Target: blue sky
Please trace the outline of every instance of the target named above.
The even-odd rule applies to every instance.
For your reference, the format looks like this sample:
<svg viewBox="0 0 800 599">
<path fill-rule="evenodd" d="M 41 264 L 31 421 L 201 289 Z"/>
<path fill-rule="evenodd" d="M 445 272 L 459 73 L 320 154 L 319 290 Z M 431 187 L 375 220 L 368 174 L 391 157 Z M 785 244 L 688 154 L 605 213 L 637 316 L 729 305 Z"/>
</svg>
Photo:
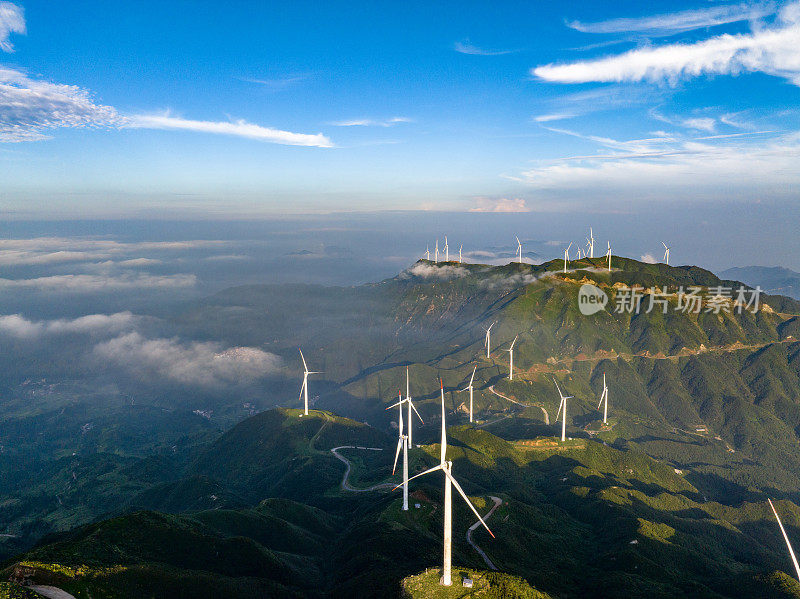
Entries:
<svg viewBox="0 0 800 599">
<path fill-rule="evenodd" d="M 9 216 L 140 214 L 150 211 L 233 215 L 320 210 L 414 209 L 512 211 L 626 210 L 675 201 L 792 202 L 800 177 L 800 3 L 642 2 L 518 3 L 351 3 L 87 2 L 60 3 L 16 0 L 0 3 L 0 208 Z"/>
</svg>

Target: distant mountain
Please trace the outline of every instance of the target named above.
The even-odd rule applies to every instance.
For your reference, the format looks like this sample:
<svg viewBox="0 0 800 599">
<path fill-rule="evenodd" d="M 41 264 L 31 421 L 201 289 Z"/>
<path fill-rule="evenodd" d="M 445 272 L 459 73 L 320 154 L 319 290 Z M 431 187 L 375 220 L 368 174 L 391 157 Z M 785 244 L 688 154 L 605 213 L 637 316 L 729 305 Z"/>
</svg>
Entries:
<svg viewBox="0 0 800 599">
<path fill-rule="evenodd" d="M 748 266 L 728 269 L 720 273 L 723 278 L 740 280 L 753 287 L 759 286 L 768 293 L 788 296 L 800 300 L 800 273 L 783 267 Z"/>
</svg>

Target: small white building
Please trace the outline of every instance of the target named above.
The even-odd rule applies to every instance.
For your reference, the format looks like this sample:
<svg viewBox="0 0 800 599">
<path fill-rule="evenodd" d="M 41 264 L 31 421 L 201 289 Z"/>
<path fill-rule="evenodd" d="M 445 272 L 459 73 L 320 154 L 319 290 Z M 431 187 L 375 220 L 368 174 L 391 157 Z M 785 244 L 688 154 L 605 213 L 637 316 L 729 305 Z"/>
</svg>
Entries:
<svg viewBox="0 0 800 599">
<path fill-rule="evenodd" d="M 466 588 L 471 588 L 473 587 L 473 583 L 472 579 L 468 578 L 463 578 L 462 581 L 462 586 Z"/>
</svg>

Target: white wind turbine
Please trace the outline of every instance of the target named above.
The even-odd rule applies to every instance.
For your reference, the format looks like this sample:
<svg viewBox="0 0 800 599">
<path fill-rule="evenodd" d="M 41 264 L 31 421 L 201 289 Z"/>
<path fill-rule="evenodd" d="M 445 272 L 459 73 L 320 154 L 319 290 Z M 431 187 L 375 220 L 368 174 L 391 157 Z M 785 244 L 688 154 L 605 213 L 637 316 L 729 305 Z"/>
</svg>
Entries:
<svg viewBox="0 0 800 599">
<path fill-rule="evenodd" d="M 438 239 L 437 238 L 435 245 L 435 261 L 437 264 L 439 260 L 438 255 L 439 257 L 438 240 Z"/>
<path fill-rule="evenodd" d="M 430 261 L 430 252 L 429 247 L 430 246 L 426 245 L 426 260 Z"/>
<path fill-rule="evenodd" d="M 604 408 L 603 423 L 607 425 L 608 400 L 608 389 L 606 383 L 606 375 L 604 371 L 603 378 L 603 390 L 601 394 L 597 409 L 599 410 L 601 405 L 605 402 Z"/>
<path fill-rule="evenodd" d="M 518 261 L 521 265 L 522 263 L 522 246 L 520 241 L 518 237 L 516 237 L 518 248 L 517 247 Z"/>
<path fill-rule="evenodd" d="M 664 258 L 664 262 L 668 265 L 669 265 L 670 251 L 670 249 L 663 241 L 662 244 L 665 248 Z"/>
<path fill-rule="evenodd" d="M 300 393 L 300 396 L 304 398 L 304 415 L 308 415 L 308 376 L 312 374 L 318 374 L 322 371 L 309 371 L 305 360 L 303 355 L 302 350 L 299 349 L 304 368 L 304 376 L 302 385 Z"/>
<path fill-rule="evenodd" d="M 461 244 L 459 248 L 459 263 L 462 263 L 462 254 L 463 244 Z"/>
<path fill-rule="evenodd" d="M 513 380 L 513 349 L 517 339 L 518 335 L 517 335 L 512 342 L 508 350 L 509 354 L 509 380 Z"/>
<path fill-rule="evenodd" d="M 607 244 L 607 250 L 606 255 L 608 263 L 608 267 L 609 273 L 611 270 L 611 252 L 610 241 L 608 241 Z"/>
<path fill-rule="evenodd" d="M 408 403 L 408 443 L 409 447 L 413 447 L 412 422 L 412 409 L 417 415 L 420 421 L 424 423 L 424 421 L 411 400 L 410 393 L 409 370 L 407 366 L 407 378 L 406 385 L 407 389 L 406 398 L 401 398 L 399 402 L 388 407 L 387 410 L 395 407 L 404 403 Z"/>
<path fill-rule="evenodd" d="M 403 453 L 403 500 L 402 511 L 408 511 L 408 447 L 409 443 L 407 435 L 404 435 L 403 418 L 402 393 L 398 391 L 399 399 L 396 405 L 399 406 L 399 418 L 398 422 L 399 438 L 393 468 L 392 475 L 394 475 L 401 449 Z"/>
<path fill-rule="evenodd" d="M 591 226 L 590 229 L 590 235 L 587 239 L 587 245 L 589 252 L 589 257 L 593 259 L 594 246 L 594 242 L 595 240 L 593 236 L 593 232 Z"/>
<path fill-rule="evenodd" d="M 561 437 L 561 441 L 564 442 L 566 438 L 565 435 L 566 431 L 567 407 L 567 400 L 573 398 L 573 396 L 564 396 L 556 380 L 553 379 L 556 386 L 561 399 L 561 401 L 556 417 L 556 421 L 563 408 L 562 430 Z"/>
<path fill-rule="evenodd" d="M 447 236 L 445 236 L 445 242 L 444 249 L 446 257 L 444 261 L 449 262 L 449 248 L 447 238 Z"/>
<path fill-rule="evenodd" d="M 498 322 L 494 321 L 488 328 L 485 328 L 486 333 L 485 338 L 486 355 L 488 359 L 490 356 L 490 332 L 492 328 Z"/>
<path fill-rule="evenodd" d="M 446 461 L 447 442 L 446 437 L 446 427 L 443 384 L 440 379 L 441 399 L 441 425 L 440 464 L 412 477 L 409 480 L 440 470 L 444 473 L 445 477 L 443 514 L 444 518 L 443 545 L 443 566 L 440 584 L 449 587 L 452 583 L 452 487 L 454 486 L 470 508 L 493 538 L 494 535 L 476 509 L 452 474 L 452 461 Z"/>
<path fill-rule="evenodd" d="M 569 251 L 572 245 L 572 243 L 570 243 L 568 247 L 564 251 L 564 274 L 567 274 L 569 255 Z"/>
<path fill-rule="evenodd" d="M 786 543 L 794 566 L 797 574 L 798 580 L 800 580 L 800 565 L 798 565 L 798 562 L 787 534 L 784 528 L 780 518 L 774 506 L 768 497 L 769 506 L 770 505 L 778 523 Z"/>
<path fill-rule="evenodd" d="M 477 367 L 476 365 L 473 370 L 470 380 L 468 384 L 464 389 L 460 390 L 460 392 L 469 391 L 469 418 L 470 422 L 473 422 L 473 382 Z"/>
</svg>

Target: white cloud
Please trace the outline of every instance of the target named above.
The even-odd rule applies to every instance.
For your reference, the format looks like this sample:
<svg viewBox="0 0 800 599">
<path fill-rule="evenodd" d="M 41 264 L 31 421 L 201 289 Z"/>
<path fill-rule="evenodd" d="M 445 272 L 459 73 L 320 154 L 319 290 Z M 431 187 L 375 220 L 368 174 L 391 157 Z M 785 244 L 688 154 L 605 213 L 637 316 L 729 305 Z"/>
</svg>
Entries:
<svg viewBox="0 0 800 599">
<path fill-rule="evenodd" d="M 278 144 L 329 148 L 334 146 L 331 140 L 322 134 L 304 134 L 280 130 L 249 123 L 243 120 L 232 122 L 219 122 L 190 120 L 166 114 L 162 115 L 141 115 L 128 117 L 126 121 L 126 127 L 135 128 L 192 131 L 243 137 Z"/>
<path fill-rule="evenodd" d="M 340 121 L 330 123 L 331 125 L 341 127 L 353 127 L 362 126 L 366 127 L 370 126 L 389 127 L 402 123 L 408 123 L 413 122 L 412 118 L 400 116 L 396 116 L 384 120 L 380 120 L 365 118 Z"/>
<path fill-rule="evenodd" d="M 606 34 L 613 33 L 642 33 L 650 35 L 669 35 L 680 32 L 732 23 L 747 20 L 753 20 L 765 17 L 775 12 L 774 4 L 770 3 L 755 5 L 743 3 L 738 5 L 731 5 L 719 6 L 695 10 L 690 10 L 639 18 L 621 18 L 593 23 L 584 23 L 577 21 L 567 22 L 569 27 L 582 32 Z"/>
<path fill-rule="evenodd" d="M 208 342 L 183 343 L 176 339 L 147 339 L 135 331 L 94 346 L 94 356 L 105 363 L 111 362 L 132 372 L 141 377 L 149 379 L 156 377 L 192 386 L 216 387 L 227 384 L 246 383 L 277 373 L 281 367 L 282 361 L 280 357 L 253 347 L 236 347 L 225 349 L 216 343 Z"/>
<path fill-rule="evenodd" d="M 97 333 L 117 333 L 123 330 L 131 328 L 138 321 L 138 317 L 127 311 L 108 315 L 102 314 L 88 315 L 74 319 L 62 319 L 39 321 L 31 321 L 19 314 L 7 315 L 0 315 L 0 333 L 19 338 L 34 338 L 49 334 L 61 334 L 78 333 L 82 334 Z"/>
<path fill-rule="evenodd" d="M 456 52 L 469 55 L 490 56 L 497 56 L 509 54 L 517 52 L 519 50 L 511 49 L 489 49 L 481 48 L 471 44 L 469 40 L 463 40 L 465 41 L 455 43 L 453 48 Z"/>
<path fill-rule="evenodd" d="M 84 293 L 111 292 L 134 289 L 165 289 L 186 288 L 195 286 L 197 282 L 196 276 L 192 274 L 182 274 L 155 276 L 138 273 L 115 276 L 80 274 L 57 275 L 28 279 L 10 279 L 0 278 L 0 289 L 32 289 L 40 291 L 57 292 Z"/>
<path fill-rule="evenodd" d="M 715 127 L 716 123 L 715 119 L 707 117 L 703 117 L 701 118 L 690 118 L 683 121 L 683 125 L 686 127 L 699 130 L 703 130 L 711 133 L 715 132 Z"/>
<path fill-rule="evenodd" d="M 758 193 L 767 193 L 776 197 L 792 197 L 792 191 L 800 182 L 800 170 L 797 166 L 800 155 L 800 132 L 766 136 L 741 134 L 694 139 L 634 140 L 630 142 L 619 142 L 586 135 L 609 150 L 592 156 L 577 156 L 540 164 L 522 173 L 517 179 L 538 190 L 605 193 L 649 199 L 668 198 L 689 194 L 695 199 L 745 197 Z"/>
<path fill-rule="evenodd" d="M 532 119 L 536 122 L 549 122 L 559 120 L 563 120 L 573 118 L 577 116 L 576 114 L 572 113 L 553 113 L 549 114 L 544 114 L 536 116 Z"/>
<path fill-rule="evenodd" d="M 472 212 L 526 212 L 530 211 L 526 204 L 526 200 L 521 198 L 498 198 L 478 197 L 476 199 L 477 205 L 469 210 Z"/>
<path fill-rule="evenodd" d="M 469 270 L 460 266 L 418 263 L 401 274 L 401 278 L 407 278 L 416 277 L 426 279 L 433 279 L 448 280 L 458 278 L 462 278 L 469 275 Z"/>
<path fill-rule="evenodd" d="M 96 260 L 108 258 L 109 254 L 105 253 L 74 251 L 39 252 L 23 250 L 0 250 L 0 266 L 46 265 L 81 261 Z"/>
<path fill-rule="evenodd" d="M 58 84 L 31 78 L 21 71 L 0 66 L 0 142 L 14 142 L 37 141 L 49 138 L 49 131 L 60 128 L 135 128 L 169 130 L 184 130 L 243 137 L 277 144 L 303 146 L 332 147 L 332 141 L 322 134 L 310 134 L 296 133 L 257 125 L 241 120 L 234 122 L 222 122 L 190 120 L 166 114 L 122 116 L 114 107 L 96 103 L 89 91 L 78 86 Z M 2 21 L 0 21 L 0 35 L 2 32 Z"/>
<path fill-rule="evenodd" d="M 20 71 L 0 66 L 0 142 L 11 142 L 34 141 L 48 138 L 46 131 L 58 128 L 106 128 L 119 126 L 123 120 L 114 108 L 95 103 L 88 91 L 77 86 L 56 84 L 41 80 L 33 80 Z"/>
<path fill-rule="evenodd" d="M 643 255 L 640 258 L 641 262 L 653 264 L 657 263 L 658 261 L 652 254 L 648 253 Z"/>
<path fill-rule="evenodd" d="M 26 34 L 26 27 L 23 8 L 8 1 L 0 1 L 0 50 L 7 52 L 13 52 L 13 46 L 9 41 L 10 33 Z"/>
<path fill-rule="evenodd" d="M 0 239 L 0 251 L 52 252 L 56 254 L 60 252 L 103 252 L 104 255 L 145 251 L 182 251 L 209 248 L 217 248 L 229 246 L 232 242 L 221 240 L 203 240 L 122 242 L 116 240 L 91 237 L 37 237 L 33 238 Z"/>
<path fill-rule="evenodd" d="M 706 74 L 721 74 L 736 75 L 742 73 L 761 72 L 786 78 L 796 85 L 800 85 L 800 53 L 796 51 L 800 44 L 800 3 L 787 4 L 780 12 L 776 24 L 771 27 L 755 29 L 752 33 L 733 35 L 725 34 L 695 43 L 676 43 L 653 48 L 649 47 L 636 49 L 616 56 L 564 64 L 548 64 L 532 69 L 532 74 L 544 80 L 566 83 L 644 81 L 665 81 L 674 83 L 682 78 L 695 77 Z"/>
</svg>

